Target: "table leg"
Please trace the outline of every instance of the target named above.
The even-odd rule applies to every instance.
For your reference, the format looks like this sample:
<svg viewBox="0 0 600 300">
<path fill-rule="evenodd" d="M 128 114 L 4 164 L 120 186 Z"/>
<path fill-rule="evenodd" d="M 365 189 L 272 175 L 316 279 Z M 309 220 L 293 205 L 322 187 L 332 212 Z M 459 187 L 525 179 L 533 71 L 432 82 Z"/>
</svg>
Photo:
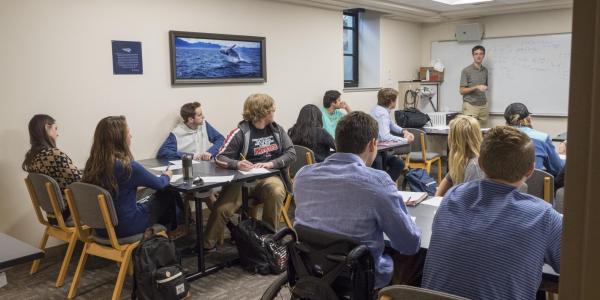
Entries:
<svg viewBox="0 0 600 300">
<path fill-rule="evenodd" d="M 247 207 L 249 206 L 248 201 L 248 192 L 249 194 L 248 188 L 246 185 L 242 185 L 242 204 L 241 219 L 244 220 L 245 220 L 249 218 L 248 215 L 249 208 Z"/>
<path fill-rule="evenodd" d="M 203 246 L 203 220 L 202 203 L 202 199 L 194 196 L 195 209 L 196 221 L 196 243 L 197 259 L 198 267 L 197 265 L 198 272 L 205 272 L 205 266 Z"/>
</svg>

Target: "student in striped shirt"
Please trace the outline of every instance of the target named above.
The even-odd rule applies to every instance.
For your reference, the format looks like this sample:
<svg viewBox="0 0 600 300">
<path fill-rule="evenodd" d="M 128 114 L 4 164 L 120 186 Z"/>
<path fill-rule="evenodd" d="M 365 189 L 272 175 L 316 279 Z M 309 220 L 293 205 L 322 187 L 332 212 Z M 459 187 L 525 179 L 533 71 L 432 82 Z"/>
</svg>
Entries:
<svg viewBox="0 0 600 300">
<path fill-rule="evenodd" d="M 422 287 L 454 294 L 472 299 L 534 299 L 542 278 L 542 268 L 546 262 L 559 273 L 562 216 L 543 200 L 530 195 L 521 193 L 518 189 L 533 172 L 535 161 L 534 146 L 530 138 L 518 129 L 506 126 L 498 126 L 489 131 L 481 145 L 479 163 L 487 178 L 456 186 L 448 191 L 437 212 L 432 225 L 432 234 L 423 273 Z"/>
</svg>

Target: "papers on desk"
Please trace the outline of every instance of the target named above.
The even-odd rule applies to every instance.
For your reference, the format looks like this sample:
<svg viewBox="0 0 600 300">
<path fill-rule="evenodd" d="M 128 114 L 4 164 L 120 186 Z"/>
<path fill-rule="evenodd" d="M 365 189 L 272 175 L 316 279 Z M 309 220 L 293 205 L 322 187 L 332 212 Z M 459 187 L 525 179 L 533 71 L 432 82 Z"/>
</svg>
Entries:
<svg viewBox="0 0 600 300">
<path fill-rule="evenodd" d="M 205 183 L 207 182 L 211 183 L 215 183 L 228 182 L 232 181 L 234 177 L 234 175 L 229 175 L 231 176 L 207 176 L 201 177 Z"/>
<path fill-rule="evenodd" d="M 182 169 L 182 161 L 180 160 L 172 160 L 170 161 L 169 162 L 169 170 L 175 170 Z M 167 166 L 161 166 L 157 167 L 149 168 L 152 170 L 163 172 L 166 170 Z M 192 164 L 197 164 L 201 162 L 194 160 L 193 161 L 192 159 Z"/>
<path fill-rule="evenodd" d="M 255 174 L 265 174 L 270 172 L 268 169 L 264 168 L 254 168 L 247 171 L 237 170 L 244 175 Z"/>
<path fill-rule="evenodd" d="M 212 176 L 196 177 L 194 180 L 200 179 L 201 178 L 203 182 L 207 183 L 214 183 L 229 182 L 233 180 L 234 176 L 235 175 L 231 175 L 229 176 Z M 179 174 L 178 174 L 171 176 L 170 183 L 174 183 L 181 180 L 183 177 L 183 175 Z M 159 177 L 162 175 L 157 175 L 155 176 Z"/>
<path fill-rule="evenodd" d="M 181 179 L 182 179 L 183 175 L 173 175 L 170 179 L 170 183 L 173 183 Z M 160 175 L 155 175 L 158 177 L 162 176 L 162 174 Z"/>
<path fill-rule="evenodd" d="M 168 162 L 170 163 L 169 164 L 176 166 L 182 166 L 182 160 L 172 160 Z M 200 163 L 200 162 L 196 160 L 192 160 L 192 164 L 196 164 Z"/>
<path fill-rule="evenodd" d="M 183 175 L 173 175 L 170 180 L 171 183 L 175 182 L 183 178 Z"/>
<path fill-rule="evenodd" d="M 167 166 L 161 166 L 157 167 L 149 168 L 152 170 L 163 172 L 166 171 Z M 181 169 L 182 167 L 182 165 L 170 165 L 169 170 L 174 170 Z"/>
<path fill-rule="evenodd" d="M 416 192 L 398 191 L 398 194 L 401 195 L 404 202 L 407 206 L 415 206 L 423 201 L 427 198 L 428 194 L 425 192 Z"/>
<path fill-rule="evenodd" d="M 423 205 L 428 205 L 436 207 L 439 207 L 443 198 L 444 197 L 432 197 L 426 200 L 421 203 Z"/>
</svg>

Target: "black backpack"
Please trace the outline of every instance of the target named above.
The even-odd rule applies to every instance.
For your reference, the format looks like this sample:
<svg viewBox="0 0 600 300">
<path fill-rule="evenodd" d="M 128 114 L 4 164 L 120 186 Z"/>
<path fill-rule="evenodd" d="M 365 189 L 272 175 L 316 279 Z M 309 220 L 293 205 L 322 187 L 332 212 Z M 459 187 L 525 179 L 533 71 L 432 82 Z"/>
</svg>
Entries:
<svg viewBox="0 0 600 300">
<path fill-rule="evenodd" d="M 406 128 L 421 128 L 430 122 L 430 118 L 427 114 L 422 112 L 415 108 L 407 108 L 403 110 L 398 110 L 394 111 L 396 123 L 401 127 Z"/>
<path fill-rule="evenodd" d="M 411 169 L 406 173 L 405 178 L 403 184 L 403 190 L 405 190 L 407 183 L 412 192 L 427 192 L 429 196 L 434 196 L 437 188 L 437 183 L 432 177 L 428 175 L 424 169 Z"/>
<path fill-rule="evenodd" d="M 237 248 L 240 259 L 240 264 L 245 270 L 251 273 L 258 273 L 262 275 L 273 274 L 279 274 L 285 271 L 287 266 L 287 254 L 286 247 L 275 242 L 272 238 L 275 232 L 268 224 L 262 221 L 250 218 L 242 221 L 236 226 L 231 221 L 227 224 Z"/>
<path fill-rule="evenodd" d="M 181 299 L 187 296 L 189 291 L 189 286 L 182 268 L 176 250 L 174 243 L 169 238 L 155 234 L 153 228 L 148 228 L 144 234 L 144 237 L 136 249 L 133 254 L 134 271 L 133 284 L 132 299 L 140 299 L 144 300 L 151 299 Z"/>
</svg>

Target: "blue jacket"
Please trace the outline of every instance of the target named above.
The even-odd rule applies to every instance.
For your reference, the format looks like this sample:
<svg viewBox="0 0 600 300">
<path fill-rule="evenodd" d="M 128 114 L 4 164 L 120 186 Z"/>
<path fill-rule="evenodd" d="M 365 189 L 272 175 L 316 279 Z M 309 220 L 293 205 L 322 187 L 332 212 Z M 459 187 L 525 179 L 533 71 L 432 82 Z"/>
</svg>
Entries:
<svg viewBox="0 0 600 300">
<path fill-rule="evenodd" d="M 535 163 L 535 168 L 547 171 L 551 174 L 556 177 L 560 171 L 564 166 L 564 162 L 559 156 L 552 143 L 549 135 L 545 133 L 537 131 L 528 127 L 516 127 L 519 129 L 530 137 L 534 143 L 536 160 Z"/>
<path fill-rule="evenodd" d="M 159 149 L 156 157 L 159 159 L 181 159 L 182 155 L 186 153 L 178 151 L 177 143 L 177 139 L 174 133 L 172 131 L 167 138 L 163 143 Z M 204 125 L 205 124 L 209 142 L 213 144 L 207 151 L 214 157 L 223 144 L 224 140 L 224 136 L 220 133 L 206 121 L 204 121 Z"/>
</svg>

